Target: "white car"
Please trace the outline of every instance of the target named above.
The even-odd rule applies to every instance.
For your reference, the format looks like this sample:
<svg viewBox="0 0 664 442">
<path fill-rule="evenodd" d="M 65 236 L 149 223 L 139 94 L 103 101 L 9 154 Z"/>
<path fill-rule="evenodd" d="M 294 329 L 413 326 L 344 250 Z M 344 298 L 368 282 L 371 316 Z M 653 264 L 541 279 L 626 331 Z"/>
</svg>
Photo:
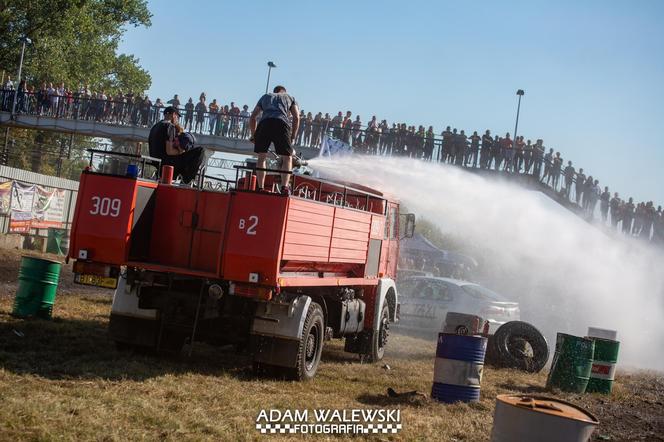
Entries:
<svg viewBox="0 0 664 442">
<path fill-rule="evenodd" d="M 399 281 L 398 286 L 400 305 L 400 317 L 397 330 L 408 331 L 434 338 L 440 332 L 447 313 L 454 312 L 476 315 L 489 320 L 489 333 L 493 334 L 505 322 L 520 320 L 520 312 L 518 303 L 510 301 L 504 297 L 480 285 L 461 280 L 439 277 L 415 276 Z"/>
</svg>

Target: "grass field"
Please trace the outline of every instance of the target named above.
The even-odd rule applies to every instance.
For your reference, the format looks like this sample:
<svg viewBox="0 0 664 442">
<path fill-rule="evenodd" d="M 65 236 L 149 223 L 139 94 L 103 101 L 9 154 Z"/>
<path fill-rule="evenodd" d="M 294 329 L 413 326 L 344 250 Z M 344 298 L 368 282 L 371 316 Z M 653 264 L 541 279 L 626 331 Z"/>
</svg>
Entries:
<svg viewBox="0 0 664 442">
<path fill-rule="evenodd" d="M 53 321 L 20 320 L 10 316 L 15 289 L 19 255 L 13 252 L 0 252 L 0 440 L 256 440 L 264 438 L 254 427 L 260 409 L 367 408 L 401 408 L 403 429 L 398 435 L 367 437 L 373 440 L 434 440 L 471 441 L 486 440 L 490 435 L 495 396 L 501 393 L 519 393 L 552 394 L 544 391 L 545 373 L 532 375 L 516 371 L 485 368 L 481 402 L 474 404 L 440 405 L 425 398 L 393 399 L 386 396 L 386 389 L 430 391 L 433 369 L 434 343 L 409 337 L 393 335 L 384 364 L 360 364 L 355 356 L 343 352 L 341 342 L 334 341 L 326 347 L 317 377 L 313 382 L 300 383 L 252 378 L 248 357 L 226 350 L 196 344 L 192 356 L 166 357 L 143 356 L 117 351 L 106 334 L 111 303 L 111 292 L 85 289 L 71 285 L 71 272 L 64 268 Z M 613 396 L 554 394 L 558 397 L 585 407 L 600 419 L 599 440 L 664 440 L 664 377 L 650 373 L 619 373 Z"/>
</svg>

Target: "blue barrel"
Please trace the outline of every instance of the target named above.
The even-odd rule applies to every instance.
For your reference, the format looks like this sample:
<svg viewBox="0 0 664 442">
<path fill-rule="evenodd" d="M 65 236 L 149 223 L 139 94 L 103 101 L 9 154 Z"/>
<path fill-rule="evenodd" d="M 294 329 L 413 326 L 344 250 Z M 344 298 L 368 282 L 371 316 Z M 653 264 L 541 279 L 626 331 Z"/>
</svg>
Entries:
<svg viewBox="0 0 664 442">
<path fill-rule="evenodd" d="M 126 172 L 126 176 L 132 177 L 133 178 L 137 178 L 139 172 L 138 165 L 134 164 L 128 164 L 127 167 Z"/>
<path fill-rule="evenodd" d="M 439 333 L 434 370 L 434 376 L 431 396 L 434 400 L 445 403 L 464 402 L 478 402 L 480 397 L 480 387 L 487 345 L 487 338 L 479 336 L 468 336 L 452 334 Z"/>
</svg>

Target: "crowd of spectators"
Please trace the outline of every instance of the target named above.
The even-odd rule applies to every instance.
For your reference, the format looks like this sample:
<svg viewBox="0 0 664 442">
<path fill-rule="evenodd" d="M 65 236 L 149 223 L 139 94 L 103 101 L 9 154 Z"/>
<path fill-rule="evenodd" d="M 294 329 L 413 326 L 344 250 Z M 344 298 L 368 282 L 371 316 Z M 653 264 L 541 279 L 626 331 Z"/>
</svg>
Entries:
<svg viewBox="0 0 664 442">
<path fill-rule="evenodd" d="M 508 132 L 503 136 L 493 135 L 488 129 L 481 135 L 476 131 L 468 132 L 447 126 L 438 136 L 432 127 L 408 125 L 404 123 L 389 123 L 374 116 L 365 125 L 359 115 L 353 116 L 352 111 L 339 112 L 332 118 L 329 113 L 315 113 L 302 110 L 296 146 L 319 147 L 323 136 L 327 135 L 347 143 L 358 153 L 371 155 L 402 156 L 472 168 L 500 171 L 505 173 L 530 175 L 549 187 L 561 197 L 577 205 L 587 218 L 593 219 L 599 202 L 599 215 L 603 223 L 627 234 L 664 244 L 664 214 L 660 205 L 656 210 L 653 201 L 635 203 L 631 197 L 624 201 L 618 193 L 611 194 L 608 187 L 601 188 L 598 180 L 586 174 L 582 168 L 576 169 L 570 160 L 566 164 L 560 153 L 551 148 L 547 151 L 541 138 L 534 142 L 519 135 L 514 141 Z M 201 92 L 196 104 L 191 97 L 183 104 L 177 94 L 165 102 L 158 98 L 153 102 L 147 95 L 119 92 L 112 95 L 103 91 L 93 91 L 87 84 L 75 89 L 66 88 L 64 84 L 43 83 L 38 89 L 22 80 L 16 88 L 9 76 L 3 85 L 1 104 L 3 111 L 11 111 L 16 92 L 16 112 L 148 127 L 161 119 L 164 106 L 173 106 L 181 110 L 184 129 L 196 133 L 244 139 L 248 139 L 250 110 L 246 104 L 241 108 L 233 102 L 223 104 L 214 99 L 208 102 L 206 94 Z"/>
</svg>

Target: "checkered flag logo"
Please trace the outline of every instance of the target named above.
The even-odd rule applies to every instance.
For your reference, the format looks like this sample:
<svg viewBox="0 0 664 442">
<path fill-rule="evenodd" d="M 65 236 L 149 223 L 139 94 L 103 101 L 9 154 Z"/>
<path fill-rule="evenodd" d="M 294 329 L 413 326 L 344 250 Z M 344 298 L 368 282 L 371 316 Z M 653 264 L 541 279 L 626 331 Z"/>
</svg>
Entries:
<svg viewBox="0 0 664 442">
<path fill-rule="evenodd" d="M 293 428 L 292 424 L 270 423 L 257 423 L 255 428 L 261 432 L 259 433 L 266 434 L 284 434 L 288 433 L 291 434 L 295 433 L 295 429 Z"/>
<path fill-rule="evenodd" d="M 401 423 L 391 424 L 393 423 L 380 423 L 378 424 L 367 424 L 364 430 L 365 434 L 366 433 L 376 434 L 381 433 L 383 434 L 396 433 L 403 428 Z"/>
</svg>

